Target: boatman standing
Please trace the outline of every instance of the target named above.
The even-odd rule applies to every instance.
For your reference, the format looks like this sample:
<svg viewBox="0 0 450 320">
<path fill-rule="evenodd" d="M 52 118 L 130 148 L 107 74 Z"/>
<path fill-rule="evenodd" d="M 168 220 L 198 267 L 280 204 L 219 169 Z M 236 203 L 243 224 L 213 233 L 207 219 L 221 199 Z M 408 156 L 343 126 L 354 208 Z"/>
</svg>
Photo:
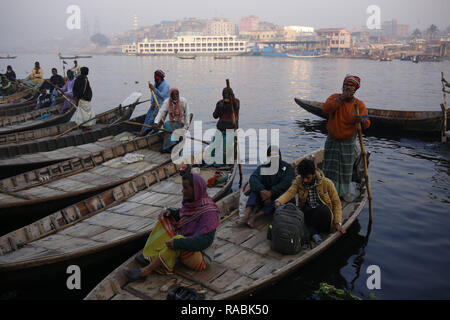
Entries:
<svg viewBox="0 0 450 320">
<path fill-rule="evenodd" d="M 216 104 L 216 107 L 213 113 L 214 119 L 220 119 L 217 123 L 217 129 L 221 132 L 223 140 L 223 163 L 226 164 L 226 130 L 228 129 L 238 129 L 239 118 L 240 104 L 239 99 L 235 98 L 233 90 L 229 87 L 225 87 L 222 92 L 223 99 L 219 100 Z M 236 123 L 236 128 L 233 121 L 233 116 Z M 213 158 L 215 155 L 215 149 L 212 154 Z"/>
<path fill-rule="evenodd" d="M 165 73 L 161 70 L 156 70 L 154 74 L 155 85 L 149 83 L 149 87 L 154 93 L 156 97 L 159 107 L 163 105 L 164 101 L 169 98 L 170 89 L 170 85 L 165 80 Z M 154 124 L 154 119 L 158 113 L 158 109 L 152 93 L 151 100 L 151 106 L 148 111 L 145 120 L 144 124 L 151 126 Z M 140 134 L 141 136 L 146 134 L 150 129 L 147 127 L 142 127 Z"/>
<path fill-rule="evenodd" d="M 81 69 L 76 60 L 74 60 L 74 65 L 70 70 L 75 74 L 73 75 L 77 78 L 80 74 L 81 73 Z"/>
<path fill-rule="evenodd" d="M 352 201 L 350 190 L 350 186 L 352 177 L 353 165 L 356 158 L 356 149 L 355 140 L 357 132 L 357 122 L 361 123 L 363 129 L 367 129 L 370 125 L 370 121 L 368 117 L 368 112 L 364 103 L 360 100 L 354 97 L 355 92 L 360 88 L 360 78 L 353 75 L 348 75 L 344 80 L 342 94 L 332 94 L 323 105 L 323 112 L 329 115 L 327 126 L 328 136 L 325 145 L 323 171 L 326 177 L 333 181 L 340 197 L 344 200 L 348 202 Z M 359 111 L 359 116 L 356 115 L 356 106 Z"/>
<path fill-rule="evenodd" d="M 96 124 L 95 115 L 91 105 L 92 94 L 92 90 L 87 76 L 89 71 L 88 67 L 82 67 L 80 70 L 81 74 L 75 81 L 73 87 L 73 95 L 77 105 L 78 105 L 77 111 L 75 115 L 75 121 L 77 125 L 78 125 L 91 119 L 94 119 L 84 124 L 82 130 L 85 131 L 92 127 Z"/>
</svg>

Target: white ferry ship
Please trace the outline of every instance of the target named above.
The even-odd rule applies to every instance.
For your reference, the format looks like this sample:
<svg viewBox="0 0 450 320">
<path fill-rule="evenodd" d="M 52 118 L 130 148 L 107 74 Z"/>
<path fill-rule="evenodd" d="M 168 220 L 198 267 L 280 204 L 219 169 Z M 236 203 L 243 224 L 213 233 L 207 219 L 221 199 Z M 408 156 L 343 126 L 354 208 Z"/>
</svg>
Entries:
<svg viewBox="0 0 450 320">
<path fill-rule="evenodd" d="M 126 54 L 147 55 L 211 55 L 213 56 L 224 55 L 228 56 L 233 55 L 240 55 L 246 53 L 247 49 L 247 41 L 237 39 L 237 36 L 229 35 L 224 35 L 222 36 L 177 36 L 176 39 L 158 40 L 152 40 L 144 39 L 144 41 L 131 45 L 126 45 L 122 46 L 122 53 Z"/>
</svg>

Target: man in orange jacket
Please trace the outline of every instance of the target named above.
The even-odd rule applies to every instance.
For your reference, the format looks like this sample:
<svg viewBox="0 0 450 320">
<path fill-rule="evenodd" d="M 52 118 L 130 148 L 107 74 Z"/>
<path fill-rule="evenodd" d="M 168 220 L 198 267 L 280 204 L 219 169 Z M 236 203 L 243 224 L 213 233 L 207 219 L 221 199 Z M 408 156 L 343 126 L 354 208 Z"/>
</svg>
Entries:
<svg viewBox="0 0 450 320">
<path fill-rule="evenodd" d="M 326 177 L 333 181 L 340 197 L 346 201 L 352 201 L 350 190 L 350 186 L 352 175 L 353 164 L 356 157 L 355 146 L 355 140 L 357 132 L 357 122 L 361 123 L 363 129 L 367 129 L 370 125 L 370 121 L 368 117 L 368 113 L 364 103 L 360 100 L 354 97 L 355 92 L 359 89 L 361 80 L 358 76 L 349 75 L 344 79 L 343 88 L 343 94 L 332 94 L 323 105 L 323 111 L 330 116 L 327 123 L 328 135 L 325 145 L 325 149 L 323 171 Z M 359 116 L 356 115 L 356 107 L 359 111 Z"/>
</svg>

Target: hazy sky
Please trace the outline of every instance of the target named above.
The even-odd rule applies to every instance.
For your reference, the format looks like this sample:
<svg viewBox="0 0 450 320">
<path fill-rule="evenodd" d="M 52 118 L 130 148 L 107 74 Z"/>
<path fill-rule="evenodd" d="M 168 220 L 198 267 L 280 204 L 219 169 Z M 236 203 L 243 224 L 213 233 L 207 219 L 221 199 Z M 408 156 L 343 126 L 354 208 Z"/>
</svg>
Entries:
<svg viewBox="0 0 450 320">
<path fill-rule="evenodd" d="M 189 17 L 203 18 L 224 17 L 237 23 L 241 17 L 254 14 L 262 21 L 268 21 L 280 25 L 299 25 L 317 27 L 346 27 L 350 29 L 366 24 L 368 16 L 365 11 L 369 5 L 378 5 L 381 10 L 381 21 L 397 18 L 399 23 L 410 25 L 411 32 L 414 28 L 426 29 L 434 22 L 441 30 L 450 26 L 450 0 L 444 0 L 311 0 L 307 1 L 297 0 L 230 0 L 224 1 L 208 0 L 170 0 L 166 1 L 144 0 L 128 0 L 124 1 L 110 0 L 15 0 L 11 1 L 1 0 L 0 23 L 0 36 L 2 48 L 8 45 L 23 45 L 31 39 L 39 39 L 57 36 L 66 36 L 75 31 L 67 31 L 66 22 L 69 16 L 66 12 L 68 5 L 78 5 L 81 10 L 81 25 L 83 29 L 88 23 L 91 33 L 97 23 L 101 32 L 108 35 L 132 29 L 134 13 L 138 15 L 140 26 L 156 24 L 163 20 L 173 20 Z"/>
</svg>

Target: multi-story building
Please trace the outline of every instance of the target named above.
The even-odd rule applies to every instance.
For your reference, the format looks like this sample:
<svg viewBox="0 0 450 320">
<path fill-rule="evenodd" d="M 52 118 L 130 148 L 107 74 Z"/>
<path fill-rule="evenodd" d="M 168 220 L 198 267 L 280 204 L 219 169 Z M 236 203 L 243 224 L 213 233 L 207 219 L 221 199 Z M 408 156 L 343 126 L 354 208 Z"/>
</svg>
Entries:
<svg viewBox="0 0 450 320">
<path fill-rule="evenodd" d="M 287 26 L 283 28 L 283 35 L 285 40 L 296 40 L 300 38 L 306 37 L 310 37 L 314 36 L 314 29 L 313 27 L 295 26 Z"/>
<path fill-rule="evenodd" d="M 240 32 L 245 32 L 258 31 L 259 29 L 259 21 L 258 17 L 254 16 L 249 16 L 247 17 L 242 17 L 238 25 L 239 31 Z"/>
<path fill-rule="evenodd" d="M 145 39 L 137 44 L 137 54 L 140 55 L 202 55 L 237 55 L 246 53 L 247 41 L 243 40 L 238 40 L 236 36 L 211 36 L 187 35 L 185 36 L 178 36 L 174 39 L 158 40 L 151 40 Z"/>
<path fill-rule="evenodd" d="M 212 36 L 231 35 L 235 35 L 236 33 L 236 25 L 228 20 L 224 19 L 214 18 L 216 19 L 208 20 L 207 25 L 207 35 Z"/>
<path fill-rule="evenodd" d="M 405 38 L 409 37 L 409 27 L 408 25 L 398 24 L 397 20 L 393 18 L 393 20 L 383 22 L 381 26 L 382 32 L 382 36 L 385 38 L 390 39 Z"/>
<path fill-rule="evenodd" d="M 327 28 L 325 29 L 320 29 L 316 30 L 316 34 L 320 37 L 328 39 L 329 43 L 330 52 L 341 53 L 351 48 L 351 33 L 347 29 L 343 28 Z"/>
<path fill-rule="evenodd" d="M 122 45 L 122 53 L 124 54 L 131 55 L 135 55 L 137 52 L 137 44 L 135 43 L 131 44 L 128 44 Z"/>
</svg>

